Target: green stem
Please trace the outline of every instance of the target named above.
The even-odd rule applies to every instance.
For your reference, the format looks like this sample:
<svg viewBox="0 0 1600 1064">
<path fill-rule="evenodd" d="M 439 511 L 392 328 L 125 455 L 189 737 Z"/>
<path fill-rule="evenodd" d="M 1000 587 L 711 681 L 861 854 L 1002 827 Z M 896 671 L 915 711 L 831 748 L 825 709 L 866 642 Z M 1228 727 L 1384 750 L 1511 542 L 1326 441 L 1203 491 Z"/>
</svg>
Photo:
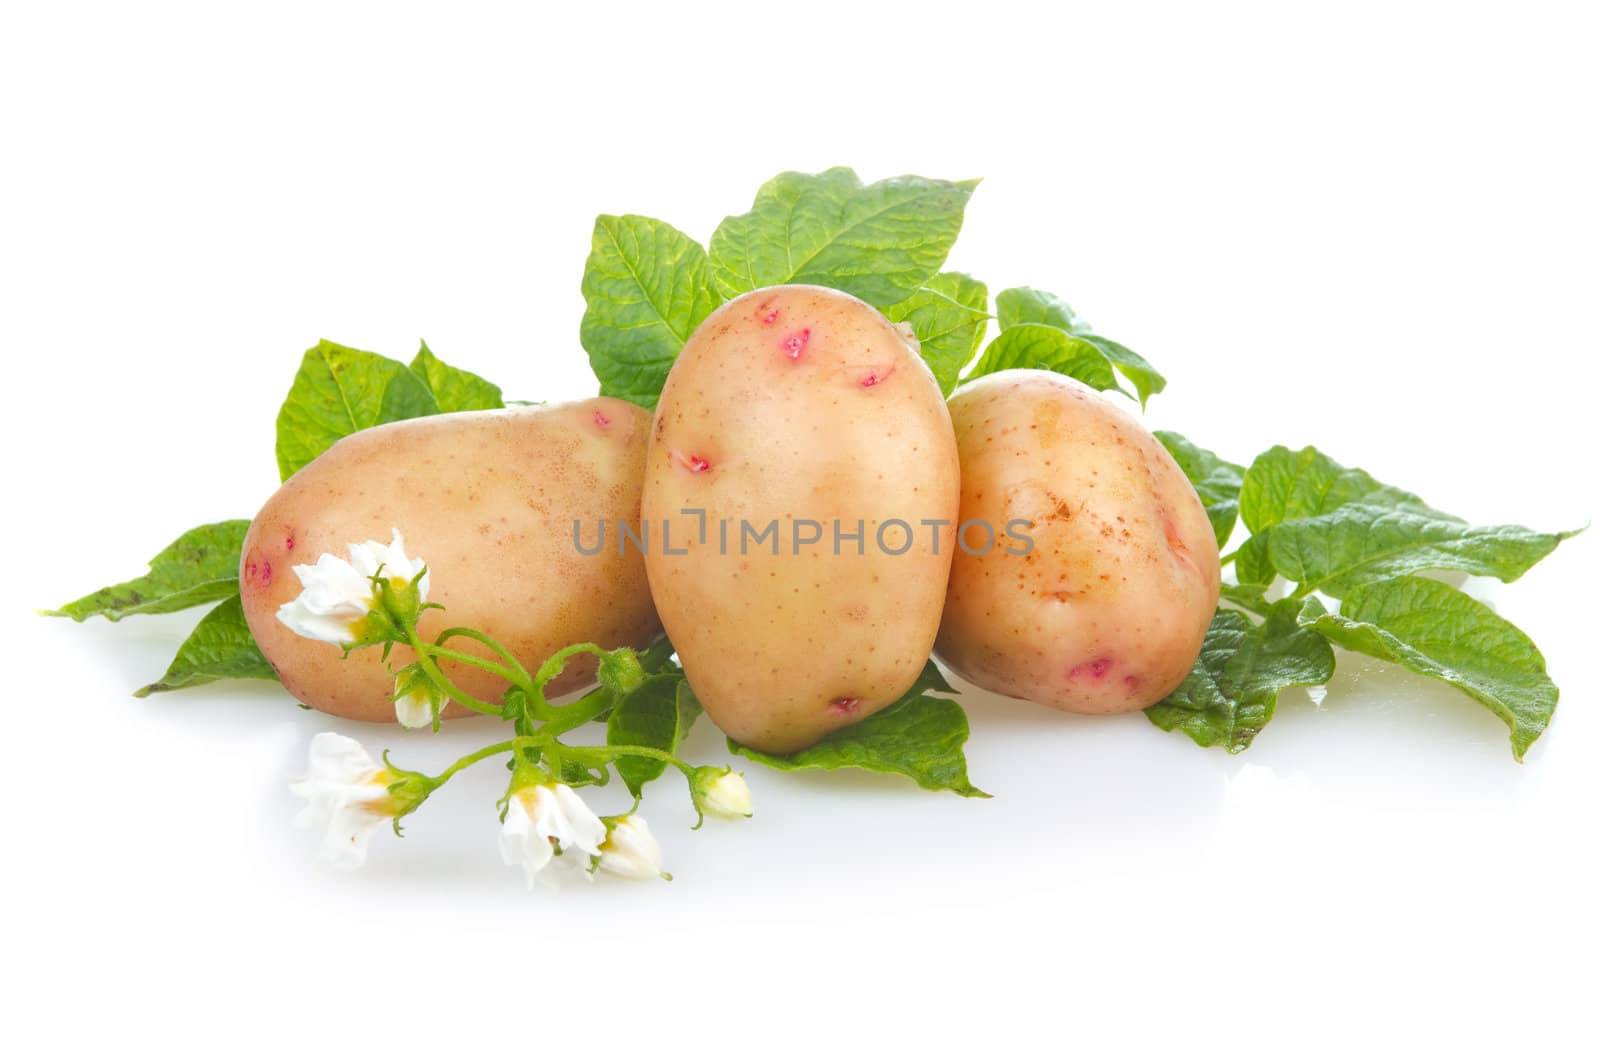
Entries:
<svg viewBox="0 0 1600 1064">
<path fill-rule="evenodd" d="M 1235 561 L 1241 551 L 1236 549 L 1220 558 L 1219 565 L 1226 565 Z"/>
<path fill-rule="evenodd" d="M 539 729 L 541 733 L 554 734 L 563 733 L 591 721 L 611 705 L 611 693 L 602 687 L 591 692 L 569 705 L 560 707 L 549 707 L 544 726 Z"/>
<path fill-rule="evenodd" d="M 474 640 L 488 647 L 504 660 L 509 668 L 515 672 L 518 678 L 518 686 L 529 689 L 533 686 L 532 678 L 518 658 L 514 655 L 498 641 L 479 631 L 464 627 L 452 627 L 440 633 L 436 641 L 441 645 L 450 638 L 460 636 Z"/>
<path fill-rule="evenodd" d="M 416 654 L 418 663 L 428 677 L 453 700 L 479 713 L 504 719 L 503 707 L 480 700 L 468 694 L 447 678 L 439 668 L 431 653 L 442 649 L 422 641 L 414 626 L 407 624 L 405 630 L 409 644 Z"/>
<path fill-rule="evenodd" d="M 690 777 L 696 770 L 695 766 L 667 752 L 653 747 L 633 745 L 573 746 L 563 746 L 564 751 L 583 760 L 594 759 L 603 759 L 601 763 L 625 756 L 635 756 L 648 758 L 668 763 Z"/>
<path fill-rule="evenodd" d="M 555 709 L 548 703 L 543 694 L 545 687 L 561 673 L 569 659 L 579 654 L 590 653 L 598 657 L 604 653 L 604 649 L 593 643 L 581 643 L 566 647 L 544 662 L 533 677 L 533 686 L 527 691 L 534 716 L 546 720 L 555 715 Z"/>
<path fill-rule="evenodd" d="M 519 744 L 519 740 L 510 740 L 489 746 L 460 758 L 445 769 L 438 775 L 430 778 L 435 788 L 441 786 L 458 772 L 480 761 L 498 754 L 512 752 Z"/>
<path fill-rule="evenodd" d="M 448 648 L 436 643 L 421 643 L 420 648 L 424 649 L 431 655 L 475 666 L 519 687 L 523 687 L 524 676 L 519 676 L 516 671 L 484 658 Z"/>
</svg>

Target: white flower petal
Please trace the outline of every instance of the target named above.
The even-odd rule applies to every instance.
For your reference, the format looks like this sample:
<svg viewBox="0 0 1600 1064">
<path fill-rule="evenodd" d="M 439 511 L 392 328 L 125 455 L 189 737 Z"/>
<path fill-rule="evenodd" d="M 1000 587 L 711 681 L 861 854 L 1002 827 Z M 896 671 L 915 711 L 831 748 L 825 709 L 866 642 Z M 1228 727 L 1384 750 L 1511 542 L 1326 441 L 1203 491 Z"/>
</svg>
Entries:
<svg viewBox="0 0 1600 1064">
<path fill-rule="evenodd" d="M 572 788 L 564 784 L 556 784 L 554 791 L 554 797 L 566 823 L 566 831 L 558 836 L 564 850 L 576 849 L 593 856 L 597 856 L 606 837 L 606 829 L 604 823 L 587 805 Z"/>
<path fill-rule="evenodd" d="M 646 880 L 657 878 L 661 875 L 662 850 L 642 816 L 631 814 L 620 818 L 613 824 L 601 852 L 598 870 L 624 878 Z"/>
<path fill-rule="evenodd" d="M 554 849 L 547 837 L 536 830 L 521 794 L 513 796 L 508 805 L 499 838 L 502 857 L 507 866 L 522 865 L 529 889 L 534 886 L 540 874 L 553 859 Z"/>
<path fill-rule="evenodd" d="M 389 818 L 376 808 L 389 796 L 387 786 L 375 780 L 382 769 L 357 741 L 336 733 L 326 732 L 315 735 L 311 745 L 308 776 L 291 784 L 290 791 L 308 803 L 295 819 L 297 828 L 324 828 L 321 856 L 339 868 L 355 868 L 364 862 L 372 833 Z"/>
<path fill-rule="evenodd" d="M 398 697 L 394 703 L 397 720 L 405 728 L 422 728 L 431 726 L 433 719 L 433 708 L 431 700 L 421 690 L 414 690 Z"/>
</svg>

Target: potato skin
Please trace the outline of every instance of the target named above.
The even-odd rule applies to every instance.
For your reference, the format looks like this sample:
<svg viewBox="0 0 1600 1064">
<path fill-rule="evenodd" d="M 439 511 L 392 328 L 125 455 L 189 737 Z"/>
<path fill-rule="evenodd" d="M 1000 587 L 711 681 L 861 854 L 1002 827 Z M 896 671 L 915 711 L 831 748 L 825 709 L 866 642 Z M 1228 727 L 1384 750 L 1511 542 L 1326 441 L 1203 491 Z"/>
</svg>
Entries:
<svg viewBox="0 0 1600 1064">
<path fill-rule="evenodd" d="M 645 645 L 659 630 L 638 551 L 618 557 L 612 530 L 618 518 L 636 524 L 650 413 L 618 399 L 594 399 L 577 403 L 442 415 L 379 426 L 343 439 L 284 483 L 262 508 L 247 534 L 240 563 L 243 606 L 252 634 L 290 693 L 306 705 L 348 719 L 394 722 L 393 681 L 376 648 L 361 649 L 342 660 L 339 648 L 297 636 L 275 618 L 276 610 L 302 590 L 291 566 L 314 563 L 323 552 L 345 556 L 347 544 L 370 539 L 388 542 L 391 527 L 402 531 L 409 554 L 428 563 L 432 598 L 447 608 L 424 612 L 419 629 L 426 638 L 452 626 L 471 626 L 504 643 L 530 671 L 563 646 L 589 640 L 608 648 Z M 507 684 L 473 667 L 445 663 L 445 671 L 471 696 L 499 701 Z M 596 662 L 585 656 L 575 659 L 547 690 L 556 695 L 592 683 Z M 599 519 L 606 519 L 606 549 L 586 558 L 574 547 L 573 522 L 581 519 L 584 545 L 593 546 Z M 409 651 L 397 646 L 389 659 L 397 667 L 415 659 Z M 467 716 L 473 711 L 452 703 L 444 715 Z"/>
<path fill-rule="evenodd" d="M 866 303 L 832 289 L 791 284 L 746 293 L 713 312 L 688 341 L 670 373 L 658 406 L 646 466 L 642 513 L 654 532 L 669 521 L 672 554 L 653 544 L 646 561 L 649 580 L 664 625 L 706 713 L 733 739 L 764 752 L 791 753 L 894 702 L 913 682 L 926 662 L 937 629 L 950 563 L 950 527 L 945 527 L 938 554 L 923 520 L 953 522 L 957 511 L 959 469 L 948 409 L 913 340 Z M 877 549 L 879 524 L 897 518 L 912 531 L 909 548 L 896 556 Z M 740 551 L 742 520 L 758 531 L 777 520 L 780 556 L 765 543 Z M 796 547 L 792 521 L 820 522 L 822 542 Z M 834 520 L 842 533 L 864 532 L 862 553 L 847 539 L 835 555 Z M 883 531 L 890 550 L 906 547 L 906 535 L 893 525 Z M 720 520 L 730 521 L 729 550 L 720 552 Z M 706 510 L 704 539 L 698 518 L 682 514 L 684 508 Z"/>
<path fill-rule="evenodd" d="M 1157 702 L 1178 686 L 1194 663 L 1218 601 L 1220 566 L 1214 534 L 1198 495 L 1164 448 L 1133 416 L 1076 380 L 1049 372 L 1012 370 L 981 378 L 956 392 L 950 403 L 962 464 L 961 521 L 985 519 L 999 532 L 1012 520 L 1033 521 L 1031 551 L 1009 536 L 984 556 L 956 553 L 937 646 L 937 656 L 959 675 L 986 689 L 1075 713 L 1106 714 L 1138 710 Z"/>
</svg>

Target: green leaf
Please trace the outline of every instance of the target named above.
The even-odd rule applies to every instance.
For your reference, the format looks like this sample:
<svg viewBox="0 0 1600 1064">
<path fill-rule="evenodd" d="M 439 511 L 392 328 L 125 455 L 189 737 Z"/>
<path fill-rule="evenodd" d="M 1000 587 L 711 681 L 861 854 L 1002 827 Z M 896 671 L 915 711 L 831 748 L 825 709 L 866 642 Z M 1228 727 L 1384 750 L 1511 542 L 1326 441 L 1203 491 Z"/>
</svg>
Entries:
<svg viewBox="0 0 1600 1064">
<path fill-rule="evenodd" d="M 641 686 L 619 699 L 611 711 L 607 723 L 607 745 L 649 746 L 672 754 L 702 709 L 688 686 L 675 671 L 647 677 Z M 659 777 L 667 766 L 665 762 L 645 757 L 625 756 L 616 760 L 615 767 L 631 793 L 639 797 L 645 784 Z"/>
<path fill-rule="evenodd" d="M 1219 548 L 1227 543 L 1236 522 L 1244 467 L 1223 459 L 1214 453 L 1197 445 L 1175 432 L 1158 430 L 1154 434 L 1172 456 L 1195 489 L 1211 521 Z"/>
<path fill-rule="evenodd" d="M 1269 587 L 1276 575 L 1270 563 L 1269 529 L 1262 529 L 1242 543 L 1234 556 L 1235 576 L 1242 584 Z"/>
<path fill-rule="evenodd" d="M 237 595 L 241 545 L 251 522 L 244 519 L 201 525 L 183 534 L 149 561 L 150 573 L 140 578 L 106 587 L 47 613 L 52 616 L 64 616 L 80 622 L 94 615 L 116 621 L 130 615 L 168 613 Z"/>
<path fill-rule="evenodd" d="M 1329 613 L 1318 599 L 1305 600 L 1298 622 L 1343 647 L 1401 665 L 1421 675 L 1443 680 L 1485 705 L 1510 728 L 1512 752 L 1519 762 L 1550 722 L 1560 693 L 1547 674 L 1544 658 L 1530 638 L 1483 603 L 1439 581 L 1417 576 L 1405 576 L 1357 588 L 1341 602 L 1338 613 Z"/>
<path fill-rule="evenodd" d="M 910 324 L 919 341 L 923 358 L 929 365 L 943 393 L 948 396 L 955 386 L 962 370 L 976 355 L 987 328 L 987 289 L 983 283 L 961 273 L 939 273 L 906 300 L 884 310 L 892 321 Z"/>
<path fill-rule="evenodd" d="M 1004 290 L 995 298 L 1002 331 L 1023 324 L 1041 324 L 1053 326 L 1087 341 L 1096 347 L 1135 387 L 1141 406 L 1145 405 L 1150 395 L 1161 392 L 1167 383 L 1165 378 L 1140 355 L 1123 345 L 1100 335 L 1063 300 L 1051 293 L 1036 289 L 1023 287 Z"/>
<path fill-rule="evenodd" d="M 1378 506 L 1429 514 L 1439 514 L 1415 495 L 1381 483 L 1361 469 L 1345 467 L 1311 446 L 1294 452 L 1280 445 L 1260 454 L 1245 473 L 1240 492 L 1240 515 L 1251 532 L 1259 532 L 1285 521 L 1330 513 L 1346 504 L 1363 502 Z"/>
<path fill-rule="evenodd" d="M 1285 521 L 1328 514 L 1347 504 L 1363 502 L 1382 507 L 1449 518 L 1410 493 L 1381 483 L 1363 470 L 1345 467 L 1311 446 L 1294 452 L 1280 445 L 1259 454 L 1246 472 L 1240 489 L 1240 515 L 1254 535 L 1242 545 L 1235 560 L 1235 575 L 1244 583 L 1270 584 L 1276 574 L 1271 561 L 1269 528 Z"/>
<path fill-rule="evenodd" d="M 726 299 L 765 286 L 789 283 L 815 284 L 843 290 L 877 307 L 889 307 L 907 300 L 939 271 L 960 230 L 966 204 L 978 181 L 950 182 L 911 176 L 895 177 L 864 187 L 852 169 L 840 167 L 819 174 L 783 173 L 760 188 L 750 213 L 725 218 L 713 235 L 709 248 L 713 282 Z"/>
<path fill-rule="evenodd" d="M 1329 514 L 1289 521 L 1272 528 L 1268 548 L 1273 569 L 1306 589 L 1317 588 L 1341 599 L 1365 583 L 1432 569 L 1453 570 L 1514 581 L 1573 533 L 1540 533 L 1518 526 L 1473 527 L 1455 518 L 1361 503 L 1345 505 Z"/>
<path fill-rule="evenodd" d="M 1063 300 L 1051 293 L 1028 287 L 1016 287 L 1003 290 L 996 297 L 997 316 L 1002 330 L 1021 324 L 1042 324 L 1051 325 L 1074 335 L 1092 331 L 1090 326 Z"/>
<path fill-rule="evenodd" d="M 1110 363 L 1099 349 L 1085 339 L 1072 336 L 1053 326 L 1034 324 L 1023 324 L 1004 330 L 990 343 L 977 363 L 965 377 L 964 382 L 1007 369 L 1036 369 L 1053 371 L 1072 377 L 1098 390 L 1121 390 Z"/>
<path fill-rule="evenodd" d="M 500 409 L 506 405 L 499 387 L 470 372 L 452 367 L 437 358 L 424 341 L 409 368 L 425 383 L 432 394 L 440 413 Z"/>
<path fill-rule="evenodd" d="M 707 255 L 697 242 L 664 222 L 637 215 L 599 216 L 596 221 L 582 283 L 586 307 L 579 334 L 604 395 L 617 397 L 653 409 L 671 365 L 693 331 L 720 302 L 711 286 Z"/>
<path fill-rule="evenodd" d="M 969 782 L 963 748 L 969 732 L 966 714 L 955 700 L 930 696 L 927 691 L 955 693 L 930 660 L 912 688 L 891 705 L 861 721 L 829 734 L 812 747 L 791 755 L 773 755 L 755 751 L 729 739 L 728 749 L 749 759 L 782 770 L 858 768 L 907 776 L 927 790 L 950 790 L 967 797 L 990 797 Z"/>
<path fill-rule="evenodd" d="M 275 672 L 253 640 L 245 620 L 240 597 L 236 593 L 207 613 L 183 644 L 161 679 L 136 691 L 135 695 L 142 698 L 154 693 L 195 686 L 223 679 L 276 679 Z"/>
<path fill-rule="evenodd" d="M 1223 600 L 1265 617 L 1271 611 L 1271 606 L 1266 597 L 1271 586 L 1260 584 L 1231 584 L 1224 581 L 1220 587 L 1220 598 Z"/>
<path fill-rule="evenodd" d="M 344 437 L 375 425 L 440 413 L 439 407 L 426 383 L 406 365 L 376 354 L 352 349 L 325 340 L 307 351 L 277 420 L 277 455 L 280 474 L 285 480 Z"/>
<path fill-rule="evenodd" d="M 1290 600 L 1273 604 L 1261 625 L 1253 624 L 1242 612 L 1219 609 L 1208 631 L 1198 659 L 1187 678 L 1171 695 L 1145 711 L 1150 720 L 1165 731 L 1181 730 L 1202 747 L 1220 746 L 1232 753 L 1241 753 L 1272 718 L 1280 692 L 1286 687 L 1323 684 L 1332 676 L 1335 661 L 1327 640 L 1318 633 L 1301 628 L 1296 619 L 1298 605 Z"/>
</svg>

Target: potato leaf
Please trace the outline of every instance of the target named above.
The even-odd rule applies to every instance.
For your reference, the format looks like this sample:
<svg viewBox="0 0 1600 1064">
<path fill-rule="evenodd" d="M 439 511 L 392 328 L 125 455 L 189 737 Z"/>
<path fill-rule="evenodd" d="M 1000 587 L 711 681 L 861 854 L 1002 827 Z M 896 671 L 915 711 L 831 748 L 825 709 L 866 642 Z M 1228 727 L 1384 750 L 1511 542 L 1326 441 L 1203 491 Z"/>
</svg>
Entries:
<svg viewBox="0 0 1600 1064">
<path fill-rule="evenodd" d="M 975 356 L 985 334 L 988 320 L 987 289 L 983 283 L 961 273 L 939 273 L 907 299 L 885 310 L 885 314 L 893 321 L 909 324 L 918 338 L 923 358 L 929 365 L 943 393 L 948 396 L 955 386 L 962 370 Z"/>
<path fill-rule="evenodd" d="M 285 480 L 344 437 L 375 425 L 439 413 L 439 406 L 425 381 L 404 364 L 370 352 L 360 351 L 324 340 L 307 352 L 277 419 L 277 458 L 281 477 Z"/>
<path fill-rule="evenodd" d="M 861 721 L 832 733 L 811 747 L 791 755 L 764 754 L 728 739 L 729 750 L 759 763 L 784 770 L 856 768 L 905 775 L 927 790 L 950 790 L 967 797 L 990 797 L 969 782 L 963 748 L 970 732 L 963 708 L 952 699 L 929 696 L 928 691 L 955 693 L 930 660 L 912 688 L 891 705 Z"/>
<path fill-rule="evenodd" d="M 1142 407 L 1151 395 L 1161 392 L 1166 386 L 1166 379 L 1144 358 L 1125 346 L 1100 335 L 1064 301 L 1051 293 L 1031 288 L 1013 288 L 1002 291 L 996 298 L 1001 330 L 1023 324 L 1041 324 L 1054 326 L 1095 346 L 1122 374 L 1134 386 Z"/>
<path fill-rule="evenodd" d="M 818 174 L 782 173 L 760 188 L 750 212 L 725 218 L 713 235 L 709 249 L 713 282 L 726 299 L 770 284 L 805 283 L 834 287 L 883 309 L 908 300 L 939 271 L 960 230 L 967 202 L 978 181 L 951 182 L 904 175 L 864 186 L 852 169 L 840 167 Z"/>
<path fill-rule="evenodd" d="M 498 409 L 506 406 L 500 388 L 475 374 L 448 365 L 435 356 L 424 341 L 409 368 L 427 385 L 441 413 Z"/>
<path fill-rule="evenodd" d="M 225 679 L 276 679 L 275 672 L 255 643 L 244 618 L 240 596 L 234 594 L 207 613 L 183 644 L 161 679 L 136 691 L 136 698 Z"/>
<path fill-rule="evenodd" d="M 97 615 L 115 622 L 129 615 L 168 613 L 237 595 L 241 546 L 250 522 L 246 520 L 234 520 L 199 526 L 183 534 L 149 561 L 150 573 L 129 582 L 108 586 L 47 613 L 52 616 L 64 616 L 80 622 Z"/>
<path fill-rule="evenodd" d="M 1438 581 L 1418 576 L 1403 576 L 1354 589 L 1333 614 L 1316 598 L 1305 600 L 1298 622 L 1343 647 L 1403 665 L 1411 671 L 1449 683 L 1487 707 L 1509 726 L 1513 753 L 1519 761 L 1551 721 L 1560 693 L 1546 672 L 1544 658 L 1532 641 L 1520 630 L 1473 597 Z"/>
<path fill-rule="evenodd" d="M 1145 711 L 1150 720 L 1165 731 L 1180 730 L 1203 747 L 1220 746 L 1232 753 L 1241 753 L 1272 718 L 1280 692 L 1286 687 L 1324 684 L 1333 673 L 1335 663 L 1331 648 L 1323 635 L 1300 627 L 1296 620 L 1297 603 L 1286 601 L 1274 604 L 1261 625 L 1254 624 L 1241 612 L 1220 609 L 1210 625 L 1199 657 L 1187 678 L 1171 695 Z"/>
<path fill-rule="evenodd" d="M 1330 513 L 1288 521 L 1272 528 L 1268 548 L 1272 569 L 1307 589 L 1317 588 L 1341 599 L 1366 583 L 1432 569 L 1453 570 L 1514 581 L 1573 533 L 1540 533 L 1518 526 L 1473 527 L 1446 515 L 1414 512 L 1361 503 L 1344 505 Z"/>
<path fill-rule="evenodd" d="M 1221 458 L 1213 452 L 1197 445 L 1177 433 L 1163 430 L 1154 433 L 1195 488 L 1212 524 L 1219 548 L 1226 544 L 1235 525 L 1239 506 L 1239 495 L 1245 468 Z"/>
<path fill-rule="evenodd" d="M 1016 287 L 1003 290 L 996 297 L 997 316 L 1002 330 L 1021 324 L 1048 324 L 1074 335 L 1092 331 L 1090 326 L 1063 300 L 1051 293 L 1028 287 Z"/>
<path fill-rule="evenodd" d="M 1269 539 L 1270 529 L 1262 529 L 1242 543 L 1235 553 L 1235 576 L 1243 584 L 1258 586 L 1270 586 L 1276 575 L 1271 565 L 1269 551 Z"/>
<path fill-rule="evenodd" d="M 1037 324 L 1023 324 L 1004 330 L 990 343 L 977 363 L 965 377 L 963 383 L 1007 369 L 1035 369 L 1052 371 L 1072 377 L 1098 390 L 1121 390 L 1110 363 L 1100 349 L 1081 337 L 1075 337 L 1053 326 Z"/>
<path fill-rule="evenodd" d="M 720 302 L 712 288 L 706 253 L 696 241 L 664 222 L 638 215 L 601 216 L 596 221 L 581 288 L 587 305 L 580 327 L 580 337 L 603 393 L 653 409 L 671 364 L 695 328 Z"/>
<path fill-rule="evenodd" d="M 701 712 L 701 708 L 691 689 L 675 669 L 664 673 L 648 676 L 641 686 L 618 700 L 607 720 L 607 744 L 646 746 L 673 753 Z M 633 796 L 639 796 L 645 784 L 659 777 L 667 767 L 665 762 L 638 756 L 627 756 L 616 759 L 615 768 Z"/>
<path fill-rule="evenodd" d="M 1294 452 L 1280 444 L 1258 455 L 1246 472 L 1240 490 L 1240 516 L 1254 535 L 1241 546 L 1235 561 L 1235 572 L 1240 582 L 1270 584 L 1275 576 L 1269 547 L 1271 527 L 1285 521 L 1328 514 L 1346 504 L 1362 502 L 1387 508 L 1454 519 L 1433 509 L 1415 495 L 1379 482 L 1362 469 L 1345 467 L 1311 446 Z"/>
<path fill-rule="evenodd" d="M 1240 492 L 1240 515 L 1251 532 L 1258 532 L 1285 521 L 1328 514 L 1346 504 L 1362 502 L 1391 509 L 1439 515 L 1416 495 L 1382 484 L 1362 469 L 1345 467 L 1311 446 L 1294 452 L 1281 445 L 1266 450 L 1254 460 L 1244 476 Z"/>
</svg>

